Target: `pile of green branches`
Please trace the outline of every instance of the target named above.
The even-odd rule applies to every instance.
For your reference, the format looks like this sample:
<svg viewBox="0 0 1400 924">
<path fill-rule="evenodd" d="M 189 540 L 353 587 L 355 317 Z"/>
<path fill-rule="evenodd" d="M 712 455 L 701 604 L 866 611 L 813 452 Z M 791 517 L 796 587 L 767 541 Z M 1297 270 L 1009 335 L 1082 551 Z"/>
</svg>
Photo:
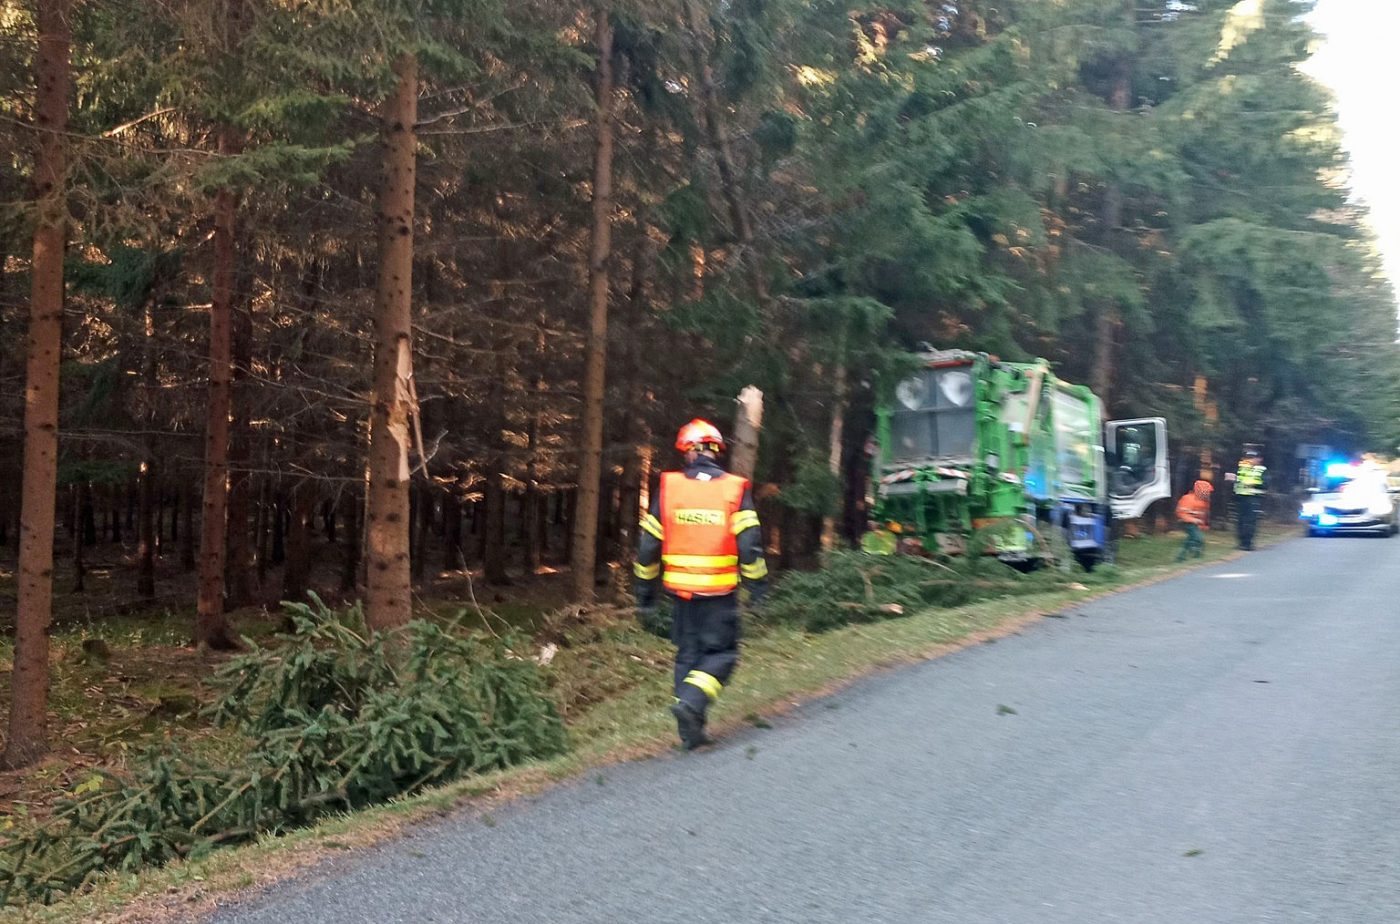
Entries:
<svg viewBox="0 0 1400 924">
<path fill-rule="evenodd" d="M 236 766 L 215 766 L 179 752 L 154 755 L 129 779 L 108 778 L 107 783 L 62 804 L 47 824 L 14 838 L 0 849 L 0 906 L 21 901 L 49 901 L 107 871 L 132 871 L 308 824 L 323 814 L 371 805 L 451 779 L 563 753 L 568 744 L 563 724 L 535 662 L 513 656 L 505 640 L 480 638 L 419 620 L 391 633 L 369 633 L 358 606 L 336 614 L 315 599 L 314 605 L 288 605 L 295 632 L 286 644 L 252 650 L 228 662 L 218 676 L 224 691 L 211 708 L 214 721 L 248 735 L 247 759 Z"/>
<path fill-rule="evenodd" d="M 928 608 L 958 606 L 985 599 L 1042 592 L 1084 577 L 1051 570 L 1023 574 L 995 561 L 965 558 L 946 563 L 909 555 L 878 556 L 857 552 L 840 551 L 830 554 L 819 571 L 786 573 L 773 589 L 759 615 L 764 623 L 797 627 L 809 632 L 824 632 L 844 625 L 875 622 L 909 615 Z"/>
</svg>

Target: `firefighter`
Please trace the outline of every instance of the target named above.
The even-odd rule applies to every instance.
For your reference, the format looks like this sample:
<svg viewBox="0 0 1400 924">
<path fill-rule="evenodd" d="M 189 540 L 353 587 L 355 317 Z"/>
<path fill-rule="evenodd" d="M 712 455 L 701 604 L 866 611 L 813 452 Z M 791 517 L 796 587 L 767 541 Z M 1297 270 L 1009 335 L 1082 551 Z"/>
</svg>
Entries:
<svg viewBox="0 0 1400 924">
<path fill-rule="evenodd" d="M 1210 499 L 1213 490 L 1211 484 L 1204 480 L 1198 480 L 1194 483 L 1192 491 L 1182 496 L 1178 502 L 1176 510 L 1177 519 L 1182 524 L 1186 536 L 1176 561 L 1183 562 L 1189 557 L 1199 558 L 1203 555 L 1204 542 L 1202 531 L 1209 528 Z"/>
<path fill-rule="evenodd" d="M 648 511 L 641 519 L 636 564 L 636 599 L 639 610 L 649 610 L 657 604 L 658 584 L 672 599 L 672 640 L 676 646 L 673 713 L 682 745 L 689 751 L 709 742 L 705 729 L 708 708 L 718 697 L 738 662 L 739 618 L 737 592 L 741 582 L 748 589 L 750 606 L 758 606 L 766 589 L 767 568 L 749 480 L 725 472 L 716 461 L 725 444 L 718 428 L 697 418 L 680 429 L 675 447 L 684 454 L 684 470 L 664 472 Z"/>
<path fill-rule="evenodd" d="M 1267 488 L 1267 471 L 1257 447 L 1248 445 L 1235 473 L 1234 486 L 1237 508 L 1237 526 L 1238 548 L 1252 551 L 1260 508 L 1261 500 Z"/>
</svg>

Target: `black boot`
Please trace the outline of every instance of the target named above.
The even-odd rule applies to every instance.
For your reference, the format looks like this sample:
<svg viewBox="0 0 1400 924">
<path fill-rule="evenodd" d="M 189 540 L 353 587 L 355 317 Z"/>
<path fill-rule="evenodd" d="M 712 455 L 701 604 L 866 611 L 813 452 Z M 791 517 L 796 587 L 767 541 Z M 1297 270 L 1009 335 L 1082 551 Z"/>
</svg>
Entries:
<svg viewBox="0 0 1400 924">
<path fill-rule="evenodd" d="M 671 710 L 676 719 L 678 734 L 685 750 L 692 750 L 710 743 L 711 739 L 705 733 L 705 716 L 684 701 L 678 701 L 671 706 Z"/>
</svg>

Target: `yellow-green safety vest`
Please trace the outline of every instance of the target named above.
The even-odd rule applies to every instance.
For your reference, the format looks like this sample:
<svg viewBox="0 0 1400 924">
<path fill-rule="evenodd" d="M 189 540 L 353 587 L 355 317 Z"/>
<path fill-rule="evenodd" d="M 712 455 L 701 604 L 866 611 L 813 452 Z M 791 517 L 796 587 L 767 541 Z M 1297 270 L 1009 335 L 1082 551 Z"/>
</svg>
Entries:
<svg viewBox="0 0 1400 924">
<path fill-rule="evenodd" d="M 1267 468 L 1263 465 L 1242 460 L 1238 467 L 1234 491 L 1237 495 L 1252 496 L 1262 495 L 1264 491 L 1264 479 Z"/>
</svg>

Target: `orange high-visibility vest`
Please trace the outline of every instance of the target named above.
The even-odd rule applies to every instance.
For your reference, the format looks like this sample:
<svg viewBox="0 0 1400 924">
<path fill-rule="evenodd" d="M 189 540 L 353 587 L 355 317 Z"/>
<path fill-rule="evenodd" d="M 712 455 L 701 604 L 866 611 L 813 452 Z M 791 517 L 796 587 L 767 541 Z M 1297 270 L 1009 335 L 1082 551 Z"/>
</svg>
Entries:
<svg viewBox="0 0 1400 924">
<path fill-rule="evenodd" d="M 727 474 L 707 480 L 687 478 L 683 472 L 665 472 L 660 481 L 660 517 L 664 534 L 662 542 L 663 586 L 680 598 L 687 599 L 696 596 L 719 596 L 735 592 L 739 583 L 739 560 L 733 518 L 750 483 L 743 477 Z"/>
<path fill-rule="evenodd" d="M 1209 513 L 1209 502 L 1192 493 L 1188 493 L 1179 500 L 1176 510 L 1178 520 L 1185 523 L 1192 523 L 1202 526 L 1207 525 Z"/>
</svg>

